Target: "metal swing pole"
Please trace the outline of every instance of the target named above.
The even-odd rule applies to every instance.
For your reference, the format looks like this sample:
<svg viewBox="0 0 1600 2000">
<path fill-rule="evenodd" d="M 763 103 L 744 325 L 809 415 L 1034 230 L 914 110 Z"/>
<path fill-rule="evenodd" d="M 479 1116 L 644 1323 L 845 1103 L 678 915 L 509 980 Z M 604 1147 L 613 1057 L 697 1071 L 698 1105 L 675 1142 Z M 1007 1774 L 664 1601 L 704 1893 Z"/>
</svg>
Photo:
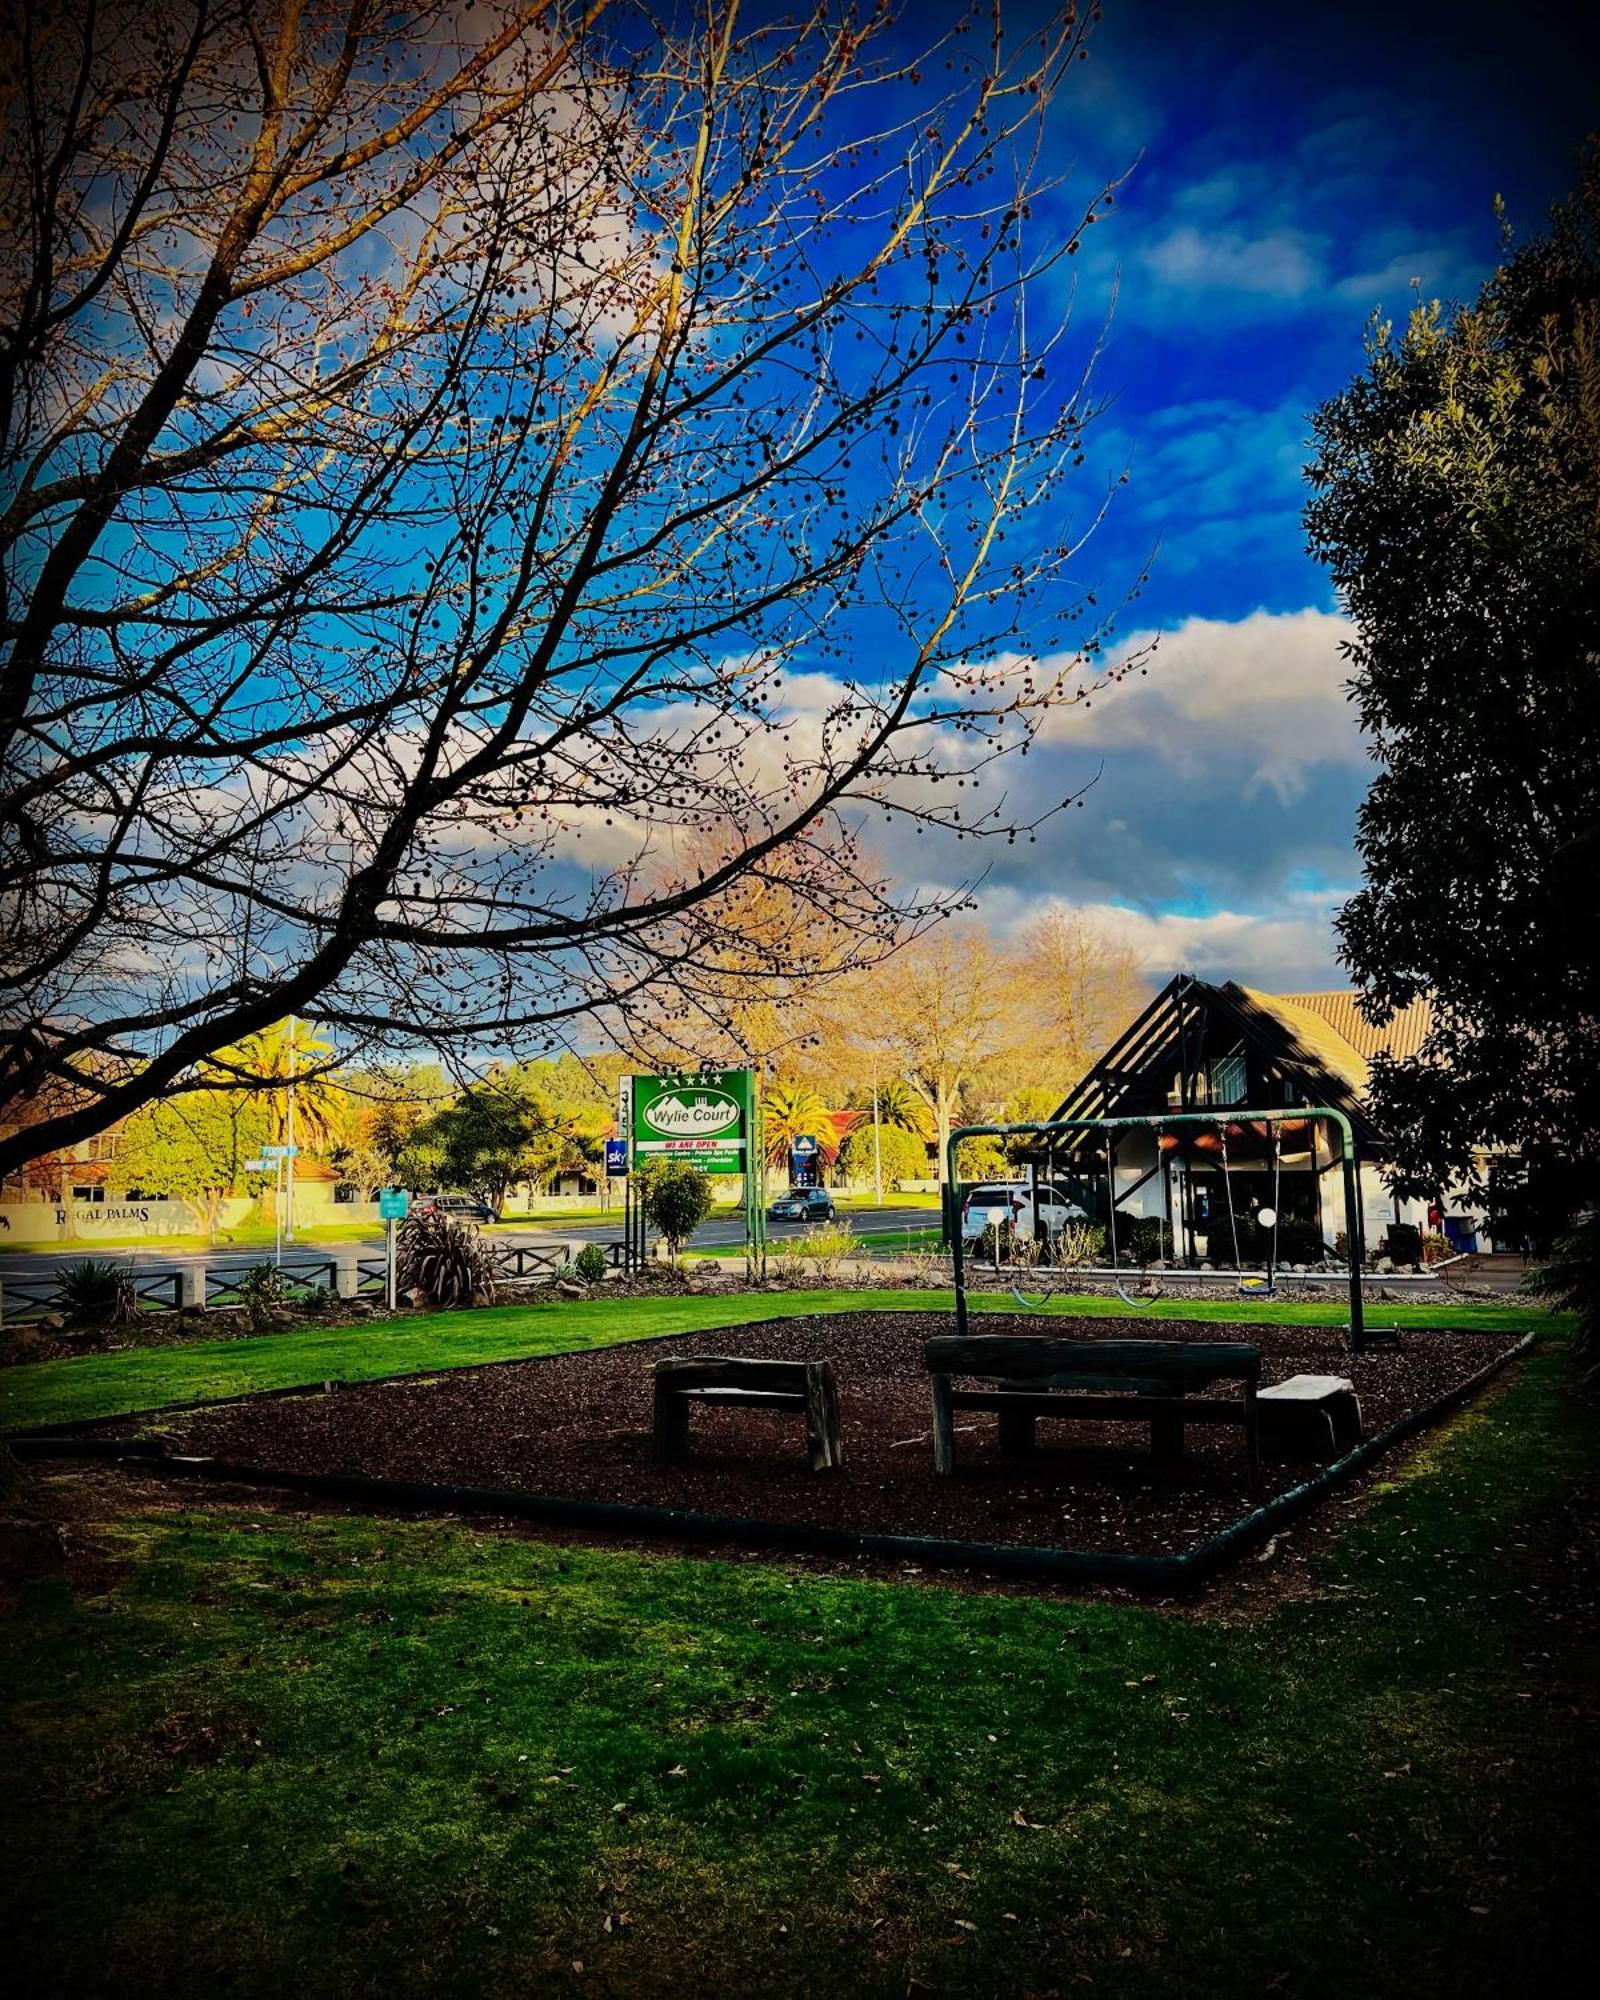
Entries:
<svg viewBox="0 0 1600 2000">
<path fill-rule="evenodd" d="M 1116 1198 L 1113 1142 L 1109 1129 L 1106 1134 L 1107 1177 L 1108 1183 L 1108 1220 L 1110 1257 L 1113 1270 L 1119 1269 L 1116 1232 Z"/>
<path fill-rule="evenodd" d="M 1219 1121 L 1219 1129 L 1221 1144 L 1221 1157 L 1224 1186 L 1228 1209 L 1236 1275 L 1243 1278 L 1242 1261 L 1237 1230 L 1236 1213 L 1232 1194 L 1228 1158 L 1225 1122 Z M 1269 1263 L 1269 1281 L 1270 1285 L 1270 1267 Z"/>
<path fill-rule="evenodd" d="M 1158 1124 L 1155 1130 L 1157 1157 L 1161 1172 L 1164 1216 L 1167 1246 L 1166 1254 L 1175 1268 L 1180 1265 L 1172 1208 L 1172 1179 L 1170 1157 L 1162 1151 L 1163 1128 Z"/>
</svg>

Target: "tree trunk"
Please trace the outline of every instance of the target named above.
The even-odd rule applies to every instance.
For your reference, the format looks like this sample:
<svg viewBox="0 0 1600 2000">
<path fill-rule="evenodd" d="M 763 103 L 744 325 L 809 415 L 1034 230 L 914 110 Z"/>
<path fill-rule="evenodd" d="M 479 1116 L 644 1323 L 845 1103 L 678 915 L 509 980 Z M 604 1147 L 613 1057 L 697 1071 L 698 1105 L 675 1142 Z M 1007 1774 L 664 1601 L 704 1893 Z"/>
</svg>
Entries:
<svg viewBox="0 0 1600 2000">
<path fill-rule="evenodd" d="M 938 1181 L 941 1188 L 946 1184 L 949 1178 L 948 1144 L 951 1130 L 953 1106 L 953 1094 L 942 1082 L 936 1091 L 935 1100 Z"/>
</svg>

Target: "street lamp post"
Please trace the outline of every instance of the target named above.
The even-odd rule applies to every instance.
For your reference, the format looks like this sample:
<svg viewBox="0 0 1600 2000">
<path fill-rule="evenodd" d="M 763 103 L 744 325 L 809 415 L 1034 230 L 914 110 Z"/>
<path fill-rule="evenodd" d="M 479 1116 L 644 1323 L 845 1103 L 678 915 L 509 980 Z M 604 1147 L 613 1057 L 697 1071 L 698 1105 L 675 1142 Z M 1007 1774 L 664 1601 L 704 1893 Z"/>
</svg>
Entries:
<svg viewBox="0 0 1600 2000">
<path fill-rule="evenodd" d="M 295 1239 L 294 1214 L 296 1140 L 295 1098 L 296 1065 L 295 1018 L 292 1013 L 288 1020 L 288 1068 L 286 1142 L 289 1148 L 285 1175 L 284 1224 L 284 1238 L 292 1244 Z"/>
<path fill-rule="evenodd" d="M 881 1153 L 881 1135 L 877 1051 L 873 1053 L 872 1072 L 875 1203 L 881 1208 L 883 1200 Z"/>
</svg>

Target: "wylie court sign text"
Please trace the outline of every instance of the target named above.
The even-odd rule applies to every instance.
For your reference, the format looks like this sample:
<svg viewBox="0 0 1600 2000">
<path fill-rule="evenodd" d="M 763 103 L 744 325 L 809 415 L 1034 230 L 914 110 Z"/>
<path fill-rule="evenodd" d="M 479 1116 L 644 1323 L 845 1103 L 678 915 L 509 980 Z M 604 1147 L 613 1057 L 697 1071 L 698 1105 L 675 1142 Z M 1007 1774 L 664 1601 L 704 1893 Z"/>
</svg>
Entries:
<svg viewBox="0 0 1600 2000">
<path fill-rule="evenodd" d="M 738 1069 L 632 1077 L 631 1147 L 637 1164 L 651 1158 L 684 1159 L 710 1174 L 739 1175 L 756 1166 L 751 1147 L 755 1130 L 755 1079 L 752 1070 Z"/>
</svg>

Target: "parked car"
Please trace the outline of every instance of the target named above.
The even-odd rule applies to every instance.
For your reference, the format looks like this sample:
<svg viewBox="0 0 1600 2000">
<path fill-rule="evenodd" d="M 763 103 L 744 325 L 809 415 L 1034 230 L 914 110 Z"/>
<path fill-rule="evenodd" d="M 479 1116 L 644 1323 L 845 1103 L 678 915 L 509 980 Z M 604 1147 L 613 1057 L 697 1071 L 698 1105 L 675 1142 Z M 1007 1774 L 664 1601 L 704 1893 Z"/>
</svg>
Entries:
<svg viewBox="0 0 1600 2000">
<path fill-rule="evenodd" d="M 830 1193 L 823 1188 L 791 1189 L 769 1206 L 768 1214 L 771 1219 L 796 1219 L 806 1221 L 834 1221 L 835 1207 Z"/>
<path fill-rule="evenodd" d="M 1008 1220 L 1025 1240 L 1035 1232 L 1031 1185 L 1027 1182 L 985 1184 L 972 1188 L 964 1198 L 962 1213 L 962 1240 L 976 1241 L 997 1213 L 1003 1211 L 1003 1220 Z M 1069 1222 L 1088 1220 L 1086 1212 L 1055 1187 L 1041 1185 L 1038 1191 L 1040 1217 L 1051 1237 L 1059 1235 Z"/>
<path fill-rule="evenodd" d="M 421 1212 L 433 1211 L 441 1213 L 455 1221 L 487 1224 L 499 1221 L 499 1215 L 489 1204 L 473 1196 L 458 1194 L 442 1194 L 423 1197 L 416 1205 Z"/>
</svg>

